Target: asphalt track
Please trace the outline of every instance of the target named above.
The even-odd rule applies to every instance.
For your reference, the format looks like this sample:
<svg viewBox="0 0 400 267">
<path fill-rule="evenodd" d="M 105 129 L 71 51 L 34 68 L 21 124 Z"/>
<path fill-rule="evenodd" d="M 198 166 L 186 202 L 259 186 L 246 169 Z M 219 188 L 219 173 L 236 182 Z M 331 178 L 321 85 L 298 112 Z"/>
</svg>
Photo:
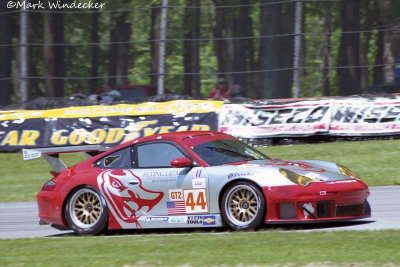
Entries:
<svg viewBox="0 0 400 267">
<path fill-rule="evenodd" d="M 273 226 L 285 231 L 323 231 L 346 230 L 382 230 L 391 229 L 400 230 L 400 186 L 388 186 L 384 187 L 370 187 L 371 196 L 369 198 L 373 215 L 369 218 L 356 221 L 343 223 L 296 225 L 285 225 Z M 61 238 L 67 236 L 74 236 L 73 232 L 69 231 L 59 231 L 47 225 L 41 227 L 38 223 L 36 202 L 18 202 L 16 203 L 0 203 L 0 239 L 32 238 L 41 237 L 56 237 Z M 114 233 L 112 232 L 108 235 L 120 235 L 139 234 L 143 231 L 120 231 Z M 152 233 L 167 234 L 171 234 L 171 230 L 152 230 Z M 230 231 L 226 229 L 222 229 L 217 231 L 223 233 L 229 233 Z M 272 226 L 266 226 L 260 231 L 267 231 Z M 186 234 L 192 230 L 185 229 L 181 231 Z M 180 231 L 174 230 L 173 234 L 179 234 Z M 204 230 L 207 234 L 210 231 Z"/>
</svg>

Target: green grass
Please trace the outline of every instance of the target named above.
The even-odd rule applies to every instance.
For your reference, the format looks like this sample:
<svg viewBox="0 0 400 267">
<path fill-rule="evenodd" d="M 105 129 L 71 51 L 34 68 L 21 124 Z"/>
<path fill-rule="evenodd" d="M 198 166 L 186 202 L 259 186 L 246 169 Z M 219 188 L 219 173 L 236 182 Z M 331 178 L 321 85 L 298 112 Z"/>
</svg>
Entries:
<svg viewBox="0 0 400 267">
<path fill-rule="evenodd" d="M 260 150 L 273 158 L 292 159 L 313 159 L 333 161 L 349 167 L 354 171 L 370 186 L 400 185 L 400 140 L 384 141 L 344 142 L 304 145 L 280 146 L 261 148 Z M 23 161 L 21 153 L 0 153 L 0 202 L 25 201 L 34 201 L 37 193 L 41 188 L 43 184 L 51 178 L 50 172 L 51 168 L 43 158 L 29 161 Z M 64 155 L 67 165 L 72 165 L 84 159 L 82 154 Z"/>
<path fill-rule="evenodd" d="M 29 201 L 36 201 L 36 194 L 40 191 L 43 184 L 52 178 L 52 176 L 49 172 L 53 170 L 44 158 L 26 161 L 23 160 L 21 153 L 0 153 L 0 202 Z M 81 153 L 73 155 L 71 154 L 62 156 L 65 162 L 69 167 L 85 159 L 85 156 Z"/>
<path fill-rule="evenodd" d="M 225 234 L 205 233 L 200 233 L 173 235 L 164 234 L 158 235 L 147 234 L 117 237 L 79 237 L 0 240 L 0 266 L 147 266 L 220 266 L 279 265 L 302 266 L 312 263 L 316 266 L 322 266 L 328 263 L 349 266 L 365 266 L 400 265 L 400 231 L 359 231 L 311 232 L 307 233 L 272 231 L 243 233 L 237 232 Z"/>
</svg>

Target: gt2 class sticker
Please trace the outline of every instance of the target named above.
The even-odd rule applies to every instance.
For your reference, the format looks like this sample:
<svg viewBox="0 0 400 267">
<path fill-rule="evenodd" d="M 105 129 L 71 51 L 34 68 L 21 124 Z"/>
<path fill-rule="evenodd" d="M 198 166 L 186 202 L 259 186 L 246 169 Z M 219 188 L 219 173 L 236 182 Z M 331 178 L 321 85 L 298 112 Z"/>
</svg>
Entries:
<svg viewBox="0 0 400 267">
<path fill-rule="evenodd" d="M 199 189 L 195 188 L 197 189 L 184 189 L 184 197 L 186 214 L 207 213 L 208 211 L 208 207 L 206 189 L 204 188 Z"/>
<path fill-rule="evenodd" d="M 184 199 L 183 194 L 183 190 L 181 189 L 170 189 L 169 192 L 169 197 L 170 201 L 183 201 Z"/>
<path fill-rule="evenodd" d="M 167 202 L 167 214 L 170 215 L 187 214 L 208 213 L 208 206 L 206 190 L 205 188 L 195 188 L 193 189 L 169 189 L 169 200 L 171 200 Z"/>
</svg>

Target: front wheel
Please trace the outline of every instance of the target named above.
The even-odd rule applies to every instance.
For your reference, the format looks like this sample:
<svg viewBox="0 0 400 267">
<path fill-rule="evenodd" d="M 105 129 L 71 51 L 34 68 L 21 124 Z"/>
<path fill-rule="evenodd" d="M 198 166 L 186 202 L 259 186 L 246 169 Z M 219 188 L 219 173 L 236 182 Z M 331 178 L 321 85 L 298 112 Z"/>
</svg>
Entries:
<svg viewBox="0 0 400 267">
<path fill-rule="evenodd" d="M 94 235 L 102 232 L 107 228 L 108 214 L 108 210 L 106 202 L 99 192 L 94 188 L 90 186 L 85 186 L 75 190 L 69 197 L 65 206 L 64 214 L 67 223 L 76 233 L 84 235 Z"/>
<path fill-rule="evenodd" d="M 232 184 L 226 191 L 225 191 L 222 198 L 221 207 L 222 215 L 225 221 L 230 228 L 238 230 L 248 230 L 253 229 L 260 225 L 264 221 L 265 207 L 265 200 L 263 195 L 257 187 L 251 183 L 243 181 Z"/>
</svg>

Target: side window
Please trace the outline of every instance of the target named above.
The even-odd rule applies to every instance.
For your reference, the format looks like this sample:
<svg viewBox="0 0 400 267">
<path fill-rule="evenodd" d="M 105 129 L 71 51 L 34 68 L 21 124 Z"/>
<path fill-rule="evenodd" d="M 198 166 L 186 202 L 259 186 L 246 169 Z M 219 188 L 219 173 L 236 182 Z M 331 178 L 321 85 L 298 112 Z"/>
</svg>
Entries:
<svg viewBox="0 0 400 267">
<path fill-rule="evenodd" d="M 96 162 L 95 161 L 94 167 L 102 168 L 115 169 L 125 169 L 132 168 L 131 152 L 130 151 L 131 149 L 132 148 L 128 147 L 121 150 L 119 150 L 104 157 Z"/>
<path fill-rule="evenodd" d="M 149 144 L 141 145 L 137 147 L 137 159 L 139 168 L 152 168 L 150 167 L 156 168 L 171 167 L 171 160 L 181 157 L 186 157 L 178 148 L 171 144 L 167 143 L 151 143 Z"/>
</svg>

